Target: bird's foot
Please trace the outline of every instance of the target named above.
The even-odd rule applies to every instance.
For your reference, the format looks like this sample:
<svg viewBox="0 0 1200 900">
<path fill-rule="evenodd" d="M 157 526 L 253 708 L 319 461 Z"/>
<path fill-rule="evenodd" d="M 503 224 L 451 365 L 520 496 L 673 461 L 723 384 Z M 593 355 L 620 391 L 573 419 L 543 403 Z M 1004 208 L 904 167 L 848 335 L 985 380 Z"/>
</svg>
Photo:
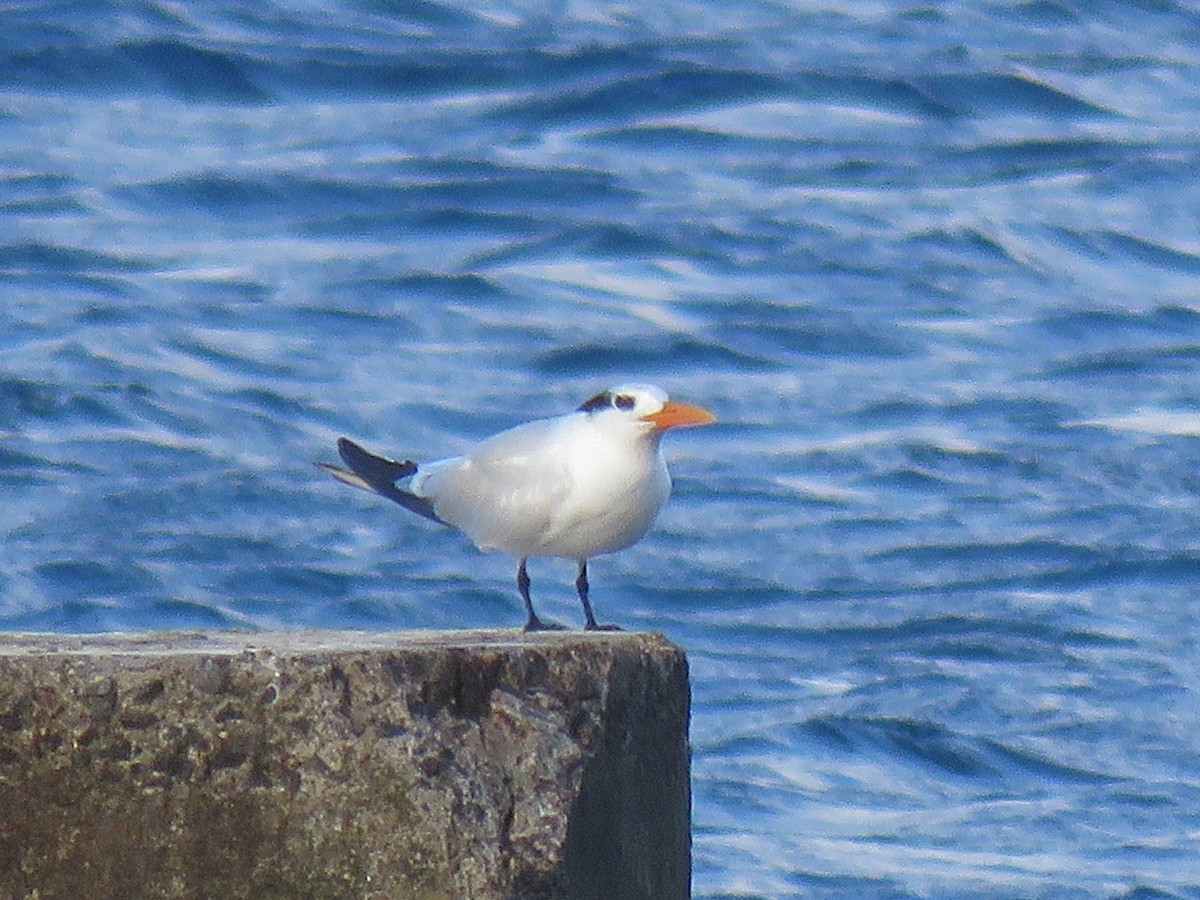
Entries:
<svg viewBox="0 0 1200 900">
<path fill-rule="evenodd" d="M 624 631 L 619 625 L 608 623 L 610 624 L 600 624 L 594 621 L 591 621 L 586 624 L 585 629 L 587 631 Z"/>
<path fill-rule="evenodd" d="M 561 631 L 566 630 L 566 626 L 553 622 L 547 622 L 542 620 L 536 616 L 531 616 L 523 628 L 524 633 L 543 631 Z"/>
</svg>

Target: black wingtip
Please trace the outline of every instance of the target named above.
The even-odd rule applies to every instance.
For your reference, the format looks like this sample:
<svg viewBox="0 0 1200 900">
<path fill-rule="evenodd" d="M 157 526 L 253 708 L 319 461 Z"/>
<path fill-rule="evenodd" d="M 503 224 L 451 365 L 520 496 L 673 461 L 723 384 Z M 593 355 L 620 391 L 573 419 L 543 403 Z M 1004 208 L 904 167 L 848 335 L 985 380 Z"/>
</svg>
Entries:
<svg viewBox="0 0 1200 900">
<path fill-rule="evenodd" d="M 445 524 L 437 515 L 430 500 L 413 494 L 397 486 L 396 482 L 415 473 L 419 467 L 412 461 L 394 461 L 371 453 L 347 438 L 341 437 L 337 442 L 339 454 L 351 472 L 373 491 L 433 521 Z"/>
<path fill-rule="evenodd" d="M 373 487 L 392 485 L 398 480 L 417 472 L 417 464 L 411 461 L 395 461 L 371 453 L 346 437 L 340 437 L 337 442 L 339 455 L 352 471 Z"/>
</svg>

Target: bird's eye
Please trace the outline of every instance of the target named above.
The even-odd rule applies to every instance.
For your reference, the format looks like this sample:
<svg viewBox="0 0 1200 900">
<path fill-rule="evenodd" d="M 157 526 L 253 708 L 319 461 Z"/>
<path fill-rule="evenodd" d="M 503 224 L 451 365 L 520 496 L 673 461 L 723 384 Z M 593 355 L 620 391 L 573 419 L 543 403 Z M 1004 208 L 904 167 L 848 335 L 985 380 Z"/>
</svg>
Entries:
<svg viewBox="0 0 1200 900">
<path fill-rule="evenodd" d="M 635 398 L 627 394 L 619 394 L 614 397 L 613 404 L 617 409 L 627 411 L 632 409 L 635 405 Z"/>
<path fill-rule="evenodd" d="M 593 412 L 598 409 L 608 407 L 612 401 L 612 396 L 608 391 L 604 391 L 593 396 L 583 403 L 578 409 L 583 412 Z"/>
</svg>

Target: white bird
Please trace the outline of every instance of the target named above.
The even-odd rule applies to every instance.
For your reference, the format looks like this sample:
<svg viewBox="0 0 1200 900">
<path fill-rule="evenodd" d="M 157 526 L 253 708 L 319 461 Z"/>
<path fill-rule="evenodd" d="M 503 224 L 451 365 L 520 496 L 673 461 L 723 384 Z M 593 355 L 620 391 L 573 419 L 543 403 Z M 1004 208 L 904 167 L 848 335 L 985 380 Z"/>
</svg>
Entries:
<svg viewBox="0 0 1200 900">
<path fill-rule="evenodd" d="M 587 563 L 591 557 L 624 549 L 642 538 L 671 492 L 671 478 L 659 447 L 662 434 L 672 427 L 712 423 L 715 416 L 699 406 L 672 401 L 660 387 L 623 384 L 597 394 L 567 415 L 528 422 L 484 440 L 464 455 L 421 464 L 378 457 L 343 436 L 338 441 L 338 452 L 348 468 L 317 463 L 341 482 L 379 494 L 431 520 L 458 528 L 480 549 L 505 551 L 518 559 L 517 585 L 527 613 L 526 631 L 561 628 L 538 618 L 531 603 L 526 565 L 528 557 L 566 557 L 579 563 L 576 586 L 589 630 L 616 630 L 596 623 L 588 596 Z"/>
</svg>

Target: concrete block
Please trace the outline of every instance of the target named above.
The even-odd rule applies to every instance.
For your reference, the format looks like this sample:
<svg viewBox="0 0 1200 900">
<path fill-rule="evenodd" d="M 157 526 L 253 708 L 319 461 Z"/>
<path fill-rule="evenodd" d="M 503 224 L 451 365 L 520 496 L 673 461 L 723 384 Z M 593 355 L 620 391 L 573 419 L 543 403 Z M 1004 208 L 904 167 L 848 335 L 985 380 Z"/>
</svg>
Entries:
<svg viewBox="0 0 1200 900">
<path fill-rule="evenodd" d="M 690 889 L 689 690 L 685 655 L 659 635 L 627 633 L 404 632 L 384 634 L 287 632 L 123 635 L 0 635 L 0 898 L 105 898 L 507 898 L 686 898 Z"/>
</svg>

